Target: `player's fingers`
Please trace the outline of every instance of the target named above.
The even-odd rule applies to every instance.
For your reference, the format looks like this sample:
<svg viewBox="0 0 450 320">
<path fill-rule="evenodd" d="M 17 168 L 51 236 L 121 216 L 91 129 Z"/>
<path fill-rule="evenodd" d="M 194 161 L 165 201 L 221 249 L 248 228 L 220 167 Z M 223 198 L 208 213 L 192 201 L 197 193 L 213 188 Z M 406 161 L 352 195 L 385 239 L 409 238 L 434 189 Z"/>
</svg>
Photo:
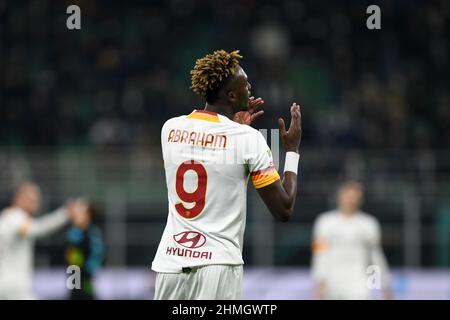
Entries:
<svg viewBox="0 0 450 320">
<path fill-rule="evenodd" d="M 254 103 L 254 105 L 253 110 L 256 111 L 256 110 L 261 108 L 261 107 L 264 103 L 264 102 L 262 99 Z"/>
<path fill-rule="evenodd" d="M 278 121 L 279 126 L 281 135 L 283 136 L 286 135 L 286 131 L 285 124 L 284 120 L 281 118 L 279 118 Z"/>
<path fill-rule="evenodd" d="M 251 115 L 251 119 L 252 121 L 261 116 L 265 113 L 264 112 L 262 109 L 261 111 L 259 111 Z"/>
<path fill-rule="evenodd" d="M 292 107 L 291 108 L 291 112 L 292 118 L 291 127 L 295 128 L 296 129 L 300 127 L 300 118 L 301 114 L 300 113 L 300 109 L 298 104 L 294 103 Z"/>
<path fill-rule="evenodd" d="M 256 105 L 260 105 L 264 103 L 263 99 L 262 98 L 258 98 L 256 99 L 252 102 Z"/>
<path fill-rule="evenodd" d="M 250 107 L 254 109 L 258 107 L 263 104 L 264 104 L 264 101 L 260 98 L 256 98 L 258 99 L 255 99 L 251 101 L 249 101 L 249 103 Z"/>
<path fill-rule="evenodd" d="M 254 96 L 250 96 L 252 97 L 249 97 L 248 102 L 248 110 L 251 114 L 253 107 L 253 105 L 255 97 Z"/>
<path fill-rule="evenodd" d="M 296 121 L 297 116 L 293 107 L 291 109 L 291 124 Z"/>
<path fill-rule="evenodd" d="M 296 111 L 296 103 L 293 103 L 290 109 L 291 117 L 290 126 L 289 124 L 289 129 L 291 128 L 295 128 L 297 125 L 298 116 L 295 111 Z"/>
<path fill-rule="evenodd" d="M 298 112 L 299 121 L 298 123 L 301 130 L 302 124 L 302 119 L 301 108 L 299 104 L 298 106 L 298 108 L 297 112 Z"/>
</svg>

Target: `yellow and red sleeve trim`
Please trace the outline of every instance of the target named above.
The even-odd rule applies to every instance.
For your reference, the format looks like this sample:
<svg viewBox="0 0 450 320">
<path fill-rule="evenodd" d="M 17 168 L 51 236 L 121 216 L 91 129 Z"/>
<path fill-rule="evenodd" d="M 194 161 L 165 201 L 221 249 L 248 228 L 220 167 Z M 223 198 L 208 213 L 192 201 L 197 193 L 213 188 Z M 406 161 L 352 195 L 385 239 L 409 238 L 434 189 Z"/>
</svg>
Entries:
<svg viewBox="0 0 450 320">
<path fill-rule="evenodd" d="M 220 121 L 217 113 L 205 110 L 194 110 L 192 113 L 187 116 L 187 118 L 191 119 L 195 119 L 213 122 L 220 123 Z"/>
<path fill-rule="evenodd" d="M 327 242 L 324 240 L 317 240 L 313 242 L 312 246 L 312 250 L 314 253 L 318 253 L 323 252 L 327 250 L 328 246 Z"/>
<path fill-rule="evenodd" d="M 271 167 L 253 172 L 250 174 L 253 184 L 256 189 L 264 187 L 271 184 L 280 179 L 280 177 L 275 167 L 271 165 Z"/>
</svg>

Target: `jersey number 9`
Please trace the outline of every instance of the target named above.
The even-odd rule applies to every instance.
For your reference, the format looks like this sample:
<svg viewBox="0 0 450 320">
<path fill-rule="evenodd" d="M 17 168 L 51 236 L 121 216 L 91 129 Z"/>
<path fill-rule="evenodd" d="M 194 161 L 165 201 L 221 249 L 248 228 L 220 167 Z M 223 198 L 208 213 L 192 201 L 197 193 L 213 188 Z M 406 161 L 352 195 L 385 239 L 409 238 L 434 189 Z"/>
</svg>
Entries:
<svg viewBox="0 0 450 320">
<path fill-rule="evenodd" d="M 179 198 L 182 202 L 175 205 L 177 212 L 184 218 L 189 219 L 193 219 L 200 215 L 205 206 L 205 199 L 207 187 L 207 173 L 205 167 L 197 161 L 191 160 L 191 161 L 180 164 L 176 173 L 176 192 Z M 192 192 L 187 192 L 184 188 L 184 181 L 185 173 L 190 170 L 194 171 L 197 175 L 197 188 Z M 189 203 L 196 203 L 188 208 L 186 208 L 184 204 Z"/>
</svg>

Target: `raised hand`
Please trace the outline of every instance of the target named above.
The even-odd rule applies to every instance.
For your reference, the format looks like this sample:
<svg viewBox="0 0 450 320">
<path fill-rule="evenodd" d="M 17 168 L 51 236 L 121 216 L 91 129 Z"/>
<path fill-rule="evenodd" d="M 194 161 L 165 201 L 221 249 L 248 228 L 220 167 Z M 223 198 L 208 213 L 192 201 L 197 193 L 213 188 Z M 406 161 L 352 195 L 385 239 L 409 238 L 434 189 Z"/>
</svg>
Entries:
<svg viewBox="0 0 450 320">
<path fill-rule="evenodd" d="M 281 139 L 284 147 L 287 151 L 299 152 L 299 147 L 301 139 L 302 128 L 301 127 L 301 113 L 300 106 L 294 102 L 290 108 L 291 116 L 290 128 L 286 132 L 285 121 L 281 118 L 278 119 L 280 130 Z"/>
<path fill-rule="evenodd" d="M 264 114 L 264 111 L 261 110 L 257 112 L 255 111 L 265 102 L 260 98 L 256 98 L 256 100 L 253 96 L 249 98 L 248 109 L 247 111 L 243 111 L 236 113 L 233 119 L 233 121 L 243 124 L 249 125 L 256 119 Z"/>
</svg>

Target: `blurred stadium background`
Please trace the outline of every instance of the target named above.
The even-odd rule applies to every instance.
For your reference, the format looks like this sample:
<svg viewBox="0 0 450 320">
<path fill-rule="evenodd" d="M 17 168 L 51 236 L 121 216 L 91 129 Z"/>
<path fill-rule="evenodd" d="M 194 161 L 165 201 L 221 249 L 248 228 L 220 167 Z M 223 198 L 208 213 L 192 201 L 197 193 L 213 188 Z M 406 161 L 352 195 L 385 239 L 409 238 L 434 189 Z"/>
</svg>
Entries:
<svg viewBox="0 0 450 320">
<path fill-rule="evenodd" d="M 295 100 L 303 106 L 304 131 L 301 152 L 301 182 L 295 216 L 288 224 L 275 223 L 252 189 L 250 193 L 244 256 L 246 263 L 245 298 L 282 299 L 312 298 L 312 286 L 309 272 L 312 223 L 317 214 L 333 206 L 336 186 L 346 178 L 356 178 L 363 182 L 367 191 L 364 209 L 377 217 L 382 224 L 383 246 L 394 275 L 394 293 L 399 299 L 422 298 L 450 299 L 450 110 L 449 33 L 450 1 L 314 1 L 282 0 L 274 2 L 250 0 L 240 1 L 202 1 L 182 0 L 160 1 L 52 1 L 44 0 L 14 1 L 0 0 L 0 205 L 6 207 L 12 185 L 25 178 L 32 178 L 41 185 L 45 202 L 43 212 L 55 208 L 69 196 L 86 195 L 104 208 L 102 223 L 107 249 L 105 265 L 97 280 L 100 298 L 152 299 L 154 277 L 150 266 L 166 221 L 167 209 L 164 174 L 160 153 L 160 128 L 166 119 L 201 107 L 201 102 L 190 90 L 190 70 L 197 58 L 215 49 L 240 49 L 255 95 L 264 97 L 266 115 L 254 124 L 259 129 L 275 129 L 278 115 L 286 117 L 289 104 Z M 64 232 L 38 242 L 36 250 L 36 293 L 43 299 L 65 297 Z M 366 7 L 374 2 L 382 8 L 382 30 L 371 31 L 366 28 Z M 80 5 L 82 15 L 82 30 L 69 32 L 66 27 L 66 7 L 71 4 Z"/>
</svg>

